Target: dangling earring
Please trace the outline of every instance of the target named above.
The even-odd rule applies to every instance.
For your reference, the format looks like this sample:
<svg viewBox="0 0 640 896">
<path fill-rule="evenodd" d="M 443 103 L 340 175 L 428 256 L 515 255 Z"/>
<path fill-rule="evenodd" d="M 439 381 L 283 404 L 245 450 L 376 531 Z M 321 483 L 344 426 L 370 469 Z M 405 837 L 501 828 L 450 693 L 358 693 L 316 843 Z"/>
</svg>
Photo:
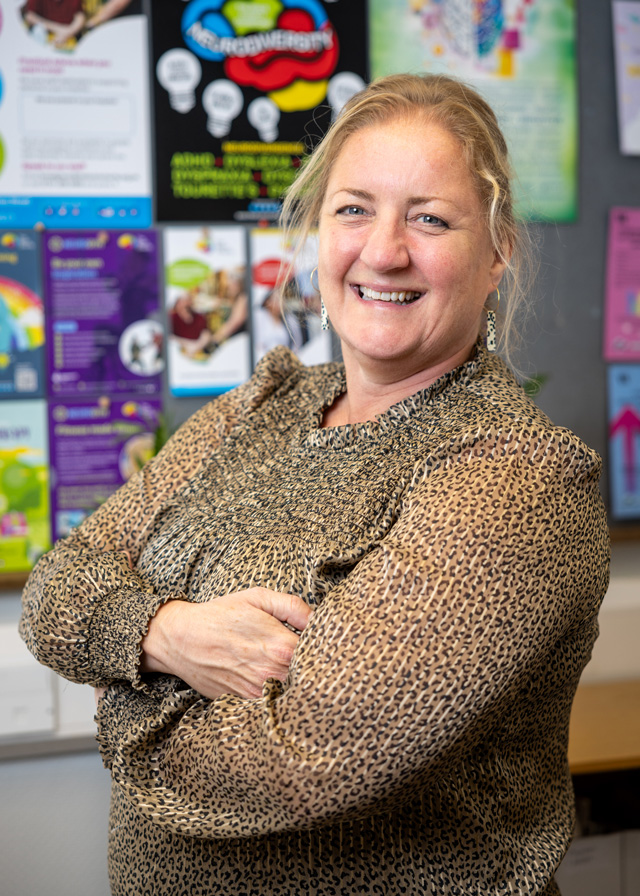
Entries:
<svg viewBox="0 0 640 896">
<path fill-rule="evenodd" d="M 496 286 L 497 299 L 497 303 L 496 307 L 490 309 L 485 307 L 486 317 L 486 342 L 487 350 L 492 353 L 496 351 L 496 313 L 499 307 L 500 301 L 500 293 L 498 288 Z"/>
<path fill-rule="evenodd" d="M 329 320 L 327 311 L 324 303 L 321 298 L 321 331 L 329 331 Z M 313 279 L 314 273 L 316 273 L 318 269 L 317 266 L 311 271 L 310 278 L 311 286 L 316 293 L 320 294 L 319 285 L 317 286 L 314 284 Z"/>
<path fill-rule="evenodd" d="M 324 332 L 329 330 L 329 320 L 327 311 L 323 300 L 321 298 L 321 328 Z"/>
</svg>

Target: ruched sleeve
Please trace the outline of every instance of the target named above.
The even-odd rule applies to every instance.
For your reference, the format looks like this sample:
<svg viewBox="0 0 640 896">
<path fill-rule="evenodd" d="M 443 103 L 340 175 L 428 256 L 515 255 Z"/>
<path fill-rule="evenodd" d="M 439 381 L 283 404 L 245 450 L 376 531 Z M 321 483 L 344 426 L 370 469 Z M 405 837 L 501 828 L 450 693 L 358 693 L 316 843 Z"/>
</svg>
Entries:
<svg viewBox="0 0 640 896">
<path fill-rule="evenodd" d="M 185 598 L 185 594 L 160 592 L 134 569 L 157 515 L 169 500 L 193 478 L 241 417 L 253 411 L 290 373 L 293 356 L 280 349 L 264 359 L 249 382 L 200 408 L 177 432 L 159 453 L 81 524 L 40 559 L 28 579 L 23 594 L 20 633 L 32 653 L 41 662 L 71 681 L 103 686 L 117 680 L 129 681 L 137 688 L 146 688 L 138 673 L 140 645 L 152 616 L 165 600 Z"/>
</svg>

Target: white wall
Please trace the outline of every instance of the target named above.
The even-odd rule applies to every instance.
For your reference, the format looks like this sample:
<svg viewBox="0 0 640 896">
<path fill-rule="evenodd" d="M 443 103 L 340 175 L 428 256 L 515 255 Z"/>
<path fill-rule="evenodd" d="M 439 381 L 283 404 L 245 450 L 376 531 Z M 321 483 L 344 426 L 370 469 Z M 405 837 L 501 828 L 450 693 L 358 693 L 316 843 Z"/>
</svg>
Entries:
<svg viewBox="0 0 640 896">
<path fill-rule="evenodd" d="M 109 777 L 96 753 L 69 755 L 52 758 L 0 762 L 0 893 L 4 896 L 109 896 L 106 856 L 109 792 Z"/>
<path fill-rule="evenodd" d="M 610 586 L 600 612 L 600 635 L 596 643 L 591 661 L 583 673 L 582 682 L 589 683 L 640 677 L 640 542 L 616 542 L 612 547 L 611 574 Z"/>
</svg>

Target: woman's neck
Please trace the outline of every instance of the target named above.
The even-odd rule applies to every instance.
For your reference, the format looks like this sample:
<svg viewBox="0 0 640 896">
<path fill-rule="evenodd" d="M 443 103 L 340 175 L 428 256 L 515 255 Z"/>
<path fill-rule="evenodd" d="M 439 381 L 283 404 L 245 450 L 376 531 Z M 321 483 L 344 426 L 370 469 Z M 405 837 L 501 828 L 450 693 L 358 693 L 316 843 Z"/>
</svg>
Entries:
<svg viewBox="0 0 640 896">
<path fill-rule="evenodd" d="M 391 406 L 428 387 L 441 377 L 470 359 L 475 351 L 474 347 L 465 349 L 451 358 L 427 369 L 409 373 L 405 376 L 398 378 L 392 377 L 393 369 L 390 365 L 364 365 L 356 363 L 345 354 L 346 389 L 324 413 L 322 423 L 325 428 L 365 422 L 373 420 L 379 415 L 387 411 Z"/>
</svg>

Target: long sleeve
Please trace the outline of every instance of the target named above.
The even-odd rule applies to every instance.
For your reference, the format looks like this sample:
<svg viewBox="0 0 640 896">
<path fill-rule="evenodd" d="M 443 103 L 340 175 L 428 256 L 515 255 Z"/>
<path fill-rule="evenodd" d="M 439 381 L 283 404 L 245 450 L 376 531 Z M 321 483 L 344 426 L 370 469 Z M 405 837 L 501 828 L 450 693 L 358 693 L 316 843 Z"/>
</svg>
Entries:
<svg viewBox="0 0 640 896">
<path fill-rule="evenodd" d="M 50 552 L 39 559 L 24 588 L 20 633 L 32 653 L 38 660 L 69 680 L 101 686 L 116 680 L 126 680 L 138 688 L 145 688 L 138 671 L 140 647 L 151 617 L 165 600 L 185 598 L 185 594 L 159 589 L 135 568 L 158 513 L 198 472 L 241 416 L 254 408 L 279 381 L 266 363 L 249 383 L 205 405 L 184 424 L 161 451 L 66 538 L 59 540 Z M 271 361 L 271 368 L 278 365 L 278 357 Z"/>
<path fill-rule="evenodd" d="M 324 599 L 301 638 L 285 687 L 268 681 L 261 699 L 247 701 L 225 696 L 211 702 L 189 691 L 167 694 L 161 707 L 153 698 L 116 685 L 100 705 L 100 737 L 104 758 L 131 805 L 156 823 L 183 834 L 204 837 L 252 836 L 362 817 L 394 808 L 457 767 L 475 750 L 489 762 L 489 743 L 501 741 L 506 753 L 516 752 L 524 727 L 537 743 L 526 762 L 557 748 L 551 710 L 547 720 L 525 696 L 541 687 L 554 694 L 564 713 L 595 638 L 597 613 L 608 580 L 608 531 L 598 488 L 599 460 L 575 438 L 561 430 L 534 433 L 521 440 L 517 434 L 477 437 L 434 469 L 421 463 L 404 493 L 396 523 Z"/>
</svg>

